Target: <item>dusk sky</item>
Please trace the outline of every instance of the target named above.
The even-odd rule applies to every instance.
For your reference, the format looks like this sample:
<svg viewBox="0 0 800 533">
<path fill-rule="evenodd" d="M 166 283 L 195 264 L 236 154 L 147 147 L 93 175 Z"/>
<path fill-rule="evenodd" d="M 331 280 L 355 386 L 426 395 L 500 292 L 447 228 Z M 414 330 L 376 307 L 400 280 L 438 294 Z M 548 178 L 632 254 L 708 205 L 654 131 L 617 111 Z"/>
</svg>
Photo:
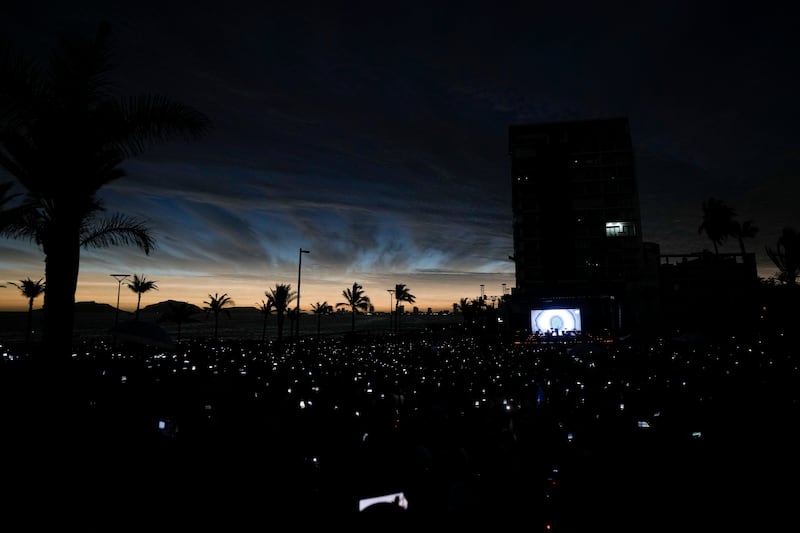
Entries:
<svg viewBox="0 0 800 533">
<path fill-rule="evenodd" d="M 297 284 L 299 248 L 311 251 L 302 258 L 301 307 L 307 312 L 313 302 L 343 302 L 342 291 L 358 281 L 379 312 L 390 305 L 388 289 L 405 282 L 421 309 L 449 309 L 462 298 L 497 295 L 514 286 L 510 164 L 507 146 L 509 125 L 627 116 L 634 144 L 644 240 L 658 243 L 665 254 L 698 252 L 714 246 L 699 230 L 702 200 L 714 195 L 736 210 L 740 220 L 753 219 L 760 232 L 745 245 L 756 254 L 761 277 L 777 271 L 763 249 L 774 246 L 783 226 L 800 227 L 799 8 L 770 2 L 750 4 L 719 2 L 431 2 L 425 3 L 259 2 L 10 2 L 0 17 L 0 35 L 44 65 L 60 34 L 93 35 L 101 19 L 112 23 L 118 95 L 159 93 L 206 113 L 214 126 L 201 141 L 168 143 L 124 164 L 128 175 L 100 191 L 108 211 L 143 217 L 153 230 L 157 248 L 148 256 L 136 248 L 117 247 L 83 252 L 76 300 L 116 304 L 117 283 L 110 273 L 139 274 L 157 282 L 159 290 L 144 294 L 142 306 L 171 298 L 201 305 L 209 294 L 227 293 L 238 306 L 255 306 L 276 283 Z M 0 283 L 44 276 L 43 253 L 33 242 L 0 239 Z M 27 309 L 27 302 L 15 287 L 0 288 L 0 309 Z M 135 309 L 137 295 L 122 286 L 121 308 Z M 739 252 L 738 242 L 727 241 L 721 252 Z"/>
</svg>

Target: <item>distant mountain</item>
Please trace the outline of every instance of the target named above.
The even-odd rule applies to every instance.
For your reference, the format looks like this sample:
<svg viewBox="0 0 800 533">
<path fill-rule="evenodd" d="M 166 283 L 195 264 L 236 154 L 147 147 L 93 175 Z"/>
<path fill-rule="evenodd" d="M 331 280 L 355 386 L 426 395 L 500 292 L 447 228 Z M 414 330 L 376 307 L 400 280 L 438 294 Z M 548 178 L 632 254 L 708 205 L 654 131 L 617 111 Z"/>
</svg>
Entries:
<svg viewBox="0 0 800 533">
<path fill-rule="evenodd" d="M 203 309 L 193 304 L 189 304 L 186 302 L 172 300 L 168 300 L 146 306 L 141 309 L 141 312 L 161 314 L 170 312 L 170 305 L 175 305 L 188 304 L 193 313 L 204 313 Z"/>
<path fill-rule="evenodd" d="M 101 303 L 97 303 L 94 301 L 86 301 L 82 302 L 75 302 L 74 308 L 76 312 L 116 312 L 116 307 L 109 304 Z M 120 312 L 127 313 L 127 312 L 121 310 Z"/>
<path fill-rule="evenodd" d="M 244 312 L 251 313 L 249 312 L 256 313 L 260 313 L 259 309 L 254 306 L 235 306 L 226 309 L 236 313 Z M 274 314 L 274 309 L 273 312 Z"/>
</svg>

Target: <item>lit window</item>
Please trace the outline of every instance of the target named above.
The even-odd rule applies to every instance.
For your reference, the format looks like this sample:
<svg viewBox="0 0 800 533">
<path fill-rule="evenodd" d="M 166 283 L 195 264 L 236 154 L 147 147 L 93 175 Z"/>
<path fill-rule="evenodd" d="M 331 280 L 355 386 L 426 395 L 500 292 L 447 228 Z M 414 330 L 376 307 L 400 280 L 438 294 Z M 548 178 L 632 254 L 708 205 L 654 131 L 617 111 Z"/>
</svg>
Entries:
<svg viewBox="0 0 800 533">
<path fill-rule="evenodd" d="M 611 237 L 628 237 L 636 235 L 635 224 L 632 222 L 615 221 L 613 222 L 606 222 L 605 226 L 606 230 L 606 236 Z"/>
</svg>

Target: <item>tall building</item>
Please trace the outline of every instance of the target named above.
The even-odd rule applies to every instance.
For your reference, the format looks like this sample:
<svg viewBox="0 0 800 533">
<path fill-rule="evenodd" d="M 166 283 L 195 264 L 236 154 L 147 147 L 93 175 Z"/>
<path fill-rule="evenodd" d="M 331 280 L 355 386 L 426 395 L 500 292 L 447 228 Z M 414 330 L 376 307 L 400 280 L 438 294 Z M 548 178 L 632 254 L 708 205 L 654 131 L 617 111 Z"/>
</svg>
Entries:
<svg viewBox="0 0 800 533">
<path fill-rule="evenodd" d="M 653 298 L 657 298 L 658 245 L 643 242 L 634 155 L 629 124 L 626 118 L 606 119 L 538 124 L 513 125 L 509 127 L 509 153 L 511 160 L 514 255 L 516 282 L 510 303 L 516 329 L 558 333 L 569 331 L 620 333 L 642 323 L 655 312 Z"/>
</svg>

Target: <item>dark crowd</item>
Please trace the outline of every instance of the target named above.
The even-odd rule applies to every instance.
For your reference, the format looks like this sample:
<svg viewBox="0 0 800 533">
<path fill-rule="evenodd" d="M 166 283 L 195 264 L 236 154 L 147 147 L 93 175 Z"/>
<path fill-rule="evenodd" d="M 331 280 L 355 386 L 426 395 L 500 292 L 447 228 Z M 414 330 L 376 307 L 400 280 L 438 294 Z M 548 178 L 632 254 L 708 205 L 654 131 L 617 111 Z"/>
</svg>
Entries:
<svg viewBox="0 0 800 533">
<path fill-rule="evenodd" d="M 283 342 L 185 340 L 169 350 L 99 338 L 80 341 L 71 360 L 55 370 L 41 368 L 35 353 L 4 345 L 0 376 L 3 424 L 3 499 L 6 517 L 17 514 L 27 530 L 51 521 L 85 530 L 176 529 L 217 525 L 223 531 L 283 529 L 362 522 L 381 529 L 402 525 L 508 523 L 533 531 L 721 531 L 733 526 L 751 531 L 774 531 L 771 525 L 795 522 L 800 380 L 796 343 L 780 334 L 757 338 L 620 340 L 602 343 L 516 342 L 475 337 L 460 331 L 442 329 L 381 336 L 310 338 Z"/>
</svg>

